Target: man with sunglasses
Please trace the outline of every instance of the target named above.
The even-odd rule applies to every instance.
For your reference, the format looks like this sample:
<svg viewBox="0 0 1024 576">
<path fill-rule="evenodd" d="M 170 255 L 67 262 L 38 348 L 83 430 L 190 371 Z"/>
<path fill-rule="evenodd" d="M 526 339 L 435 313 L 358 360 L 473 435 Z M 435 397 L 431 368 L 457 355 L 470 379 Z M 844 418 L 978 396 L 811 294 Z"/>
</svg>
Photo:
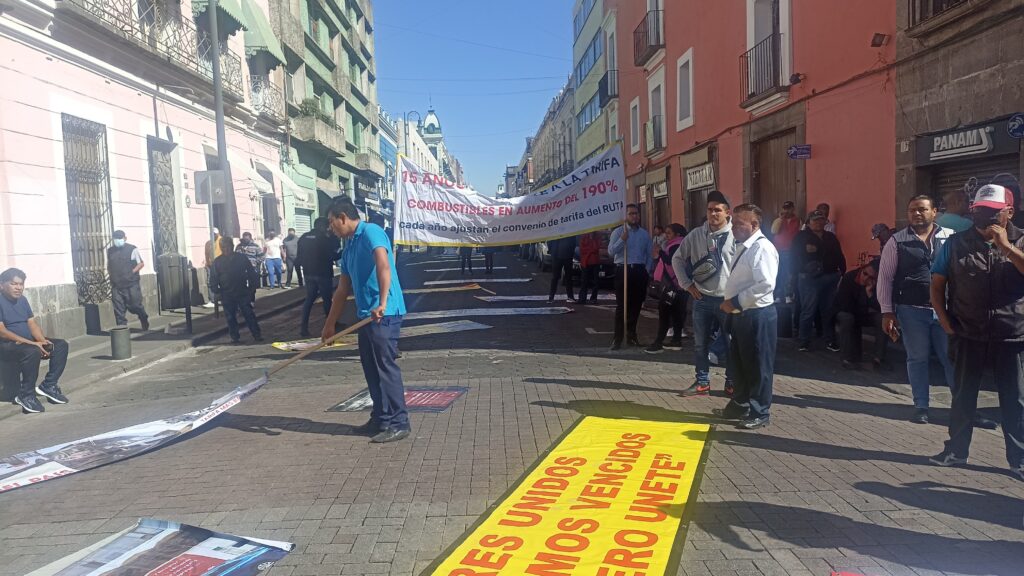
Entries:
<svg viewBox="0 0 1024 576">
<path fill-rule="evenodd" d="M 986 368 L 991 368 L 999 396 L 1007 458 L 1012 472 L 1024 481 L 1024 326 L 1024 233 L 1010 222 L 1014 214 L 1014 197 L 1004 186 L 986 185 L 979 189 L 971 209 L 972 228 L 955 235 L 944 244 L 932 266 L 931 301 L 941 326 L 950 336 L 950 350 L 954 363 L 955 389 L 950 413 L 949 438 L 943 451 L 930 459 L 935 465 L 949 466 L 967 463 L 980 384 Z"/>
</svg>

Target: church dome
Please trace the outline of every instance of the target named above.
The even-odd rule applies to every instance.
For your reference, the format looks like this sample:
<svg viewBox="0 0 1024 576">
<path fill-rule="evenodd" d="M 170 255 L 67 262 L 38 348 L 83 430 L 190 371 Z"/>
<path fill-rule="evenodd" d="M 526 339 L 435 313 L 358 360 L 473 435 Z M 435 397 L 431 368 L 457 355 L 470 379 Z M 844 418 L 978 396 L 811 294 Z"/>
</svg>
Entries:
<svg viewBox="0 0 1024 576">
<path fill-rule="evenodd" d="M 434 110 L 430 109 L 423 123 L 423 133 L 427 135 L 440 135 L 442 131 L 440 122 Z"/>
</svg>

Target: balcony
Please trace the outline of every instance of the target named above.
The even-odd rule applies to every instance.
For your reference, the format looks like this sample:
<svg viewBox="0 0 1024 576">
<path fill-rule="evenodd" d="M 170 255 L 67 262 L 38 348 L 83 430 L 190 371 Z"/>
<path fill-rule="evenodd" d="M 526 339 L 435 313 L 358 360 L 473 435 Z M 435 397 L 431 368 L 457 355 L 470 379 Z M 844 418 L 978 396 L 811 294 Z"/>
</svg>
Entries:
<svg viewBox="0 0 1024 576">
<path fill-rule="evenodd" d="M 664 121 L 664 117 L 659 115 L 653 116 L 649 122 L 645 123 L 645 150 L 647 155 L 652 155 L 665 150 Z"/>
<path fill-rule="evenodd" d="M 781 58 L 780 54 L 781 38 L 780 33 L 773 33 L 745 53 L 740 58 L 741 86 L 741 107 L 747 108 L 773 95 L 788 91 L 788 86 L 783 84 L 781 76 Z"/>
<path fill-rule="evenodd" d="M 602 109 L 612 100 L 618 98 L 619 94 L 618 74 L 618 70 L 608 70 L 599 83 L 599 104 Z"/>
<path fill-rule="evenodd" d="M 356 167 L 361 170 L 373 173 L 382 176 L 385 174 L 385 166 L 384 161 L 380 154 L 376 151 L 368 148 L 363 148 L 356 156 Z"/>
<path fill-rule="evenodd" d="M 634 32 L 634 64 L 640 68 L 644 65 L 660 50 L 664 48 L 663 10 L 650 10 Z"/>
<path fill-rule="evenodd" d="M 257 114 L 275 123 L 282 123 L 286 120 L 285 109 L 285 103 L 283 91 L 272 82 L 268 76 L 251 76 L 251 95 L 253 106 Z"/>
<path fill-rule="evenodd" d="M 287 11 L 287 3 L 277 2 L 270 2 L 270 18 L 273 31 L 285 48 L 289 50 L 301 60 L 305 55 L 304 29 L 298 18 Z"/>
<path fill-rule="evenodd" d="M 311 116 L 299 116 L 292 119 L 292 134 L 294 139 L 306 142 L 319 148 L 328 155 L 337 156 L 343 156 L 345 152 L 345 138 L 343 130 L 335 124 L 330 124 L 321 117 Z"/>
<path fill-rule="evenodd" d="M 186 84 L 189 75 L 197 75 L 212 83 L 212 60 L 214 48 L 209 38 L 199 31 L 192 20 L 162 9 L 163 4 L 133 0 L 57 0 L 56 7 L 59 14 L 77 16 L 92 27 L 97 26 L 131 44 L 133 48 L 141 48 L 156 61 L 170 63 L 178 70 L 189 73 L 183 77 L 179 74 L 169 74 L 149 63 L 141 68 L 142 75 L 166 84 Z M 221 70 L 227 96 L 240 100 L 244 98 L 244 92 L 241 58 L 229 50 L 221 48 Z M 139 69 L 137 51 L 133 50 L 122 54 L 111 53 L 107 59 L 110 63 L 131 68 L 133 72 Z"/>
</svg>

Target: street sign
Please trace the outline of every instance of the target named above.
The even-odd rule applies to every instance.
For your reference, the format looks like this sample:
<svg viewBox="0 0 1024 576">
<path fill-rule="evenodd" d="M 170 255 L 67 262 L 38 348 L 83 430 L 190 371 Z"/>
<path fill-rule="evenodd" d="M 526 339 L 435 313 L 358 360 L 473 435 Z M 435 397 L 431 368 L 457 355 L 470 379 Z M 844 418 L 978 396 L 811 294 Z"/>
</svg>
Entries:
<svg viewBox="0 0 1024 576">
<path fill-rule="evenodd" d="M 223 171 L 219 170 L 212 170 L 210 171 L 198 171 L 194 172 L 196 204 L 204 205 L 207 204 L 226 204 L 229 189 L 225 181 L 225 175 Z"/>
<path fill-rule="evenodd" d="M 787 154 L 790 159 L 799 160 L 806 160 L 811 158 L 811 144 L 803 144 L 791 146 L 787 149 Z"/>
<path fill-rule="evenodd" d="M 1024 139 L 1024 113 L 1018 113 L 1011 116 L 1007 122 L 1007 131 L 1011 137 L 1018 139 Z"/>
</svg>

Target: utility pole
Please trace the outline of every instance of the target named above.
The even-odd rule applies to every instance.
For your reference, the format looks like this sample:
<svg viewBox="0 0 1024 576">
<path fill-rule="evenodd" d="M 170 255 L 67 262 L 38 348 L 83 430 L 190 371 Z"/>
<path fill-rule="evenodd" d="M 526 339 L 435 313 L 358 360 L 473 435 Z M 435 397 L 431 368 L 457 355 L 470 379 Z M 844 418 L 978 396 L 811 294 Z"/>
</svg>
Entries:
<svg viewBox="0 0 1024 576">
<path fill-rule="evenodd" d="M 233 184 L 230 167 L 228 162 L 224 115 L 223 94 L 223 83 L 220 58 L 221 52 L 218 21 L 218 0 L 210 0 L 208 7 L 212 50 L 211 54 L 214 95 L 214 104 L 218 160 L 218 167 L 222 171 L 224 180 L 224 189 L 227 194 L 233 194 Z M 216 239 L 213 210 L 214 206 L 211 189 L 211 196 L 208 208 L 208 218 L 212 252 L 216 254 Z M 215 304 L 215 316 L 218 315 L 216 299 L 211 291 L 211 298 Z"/>
</svg>

